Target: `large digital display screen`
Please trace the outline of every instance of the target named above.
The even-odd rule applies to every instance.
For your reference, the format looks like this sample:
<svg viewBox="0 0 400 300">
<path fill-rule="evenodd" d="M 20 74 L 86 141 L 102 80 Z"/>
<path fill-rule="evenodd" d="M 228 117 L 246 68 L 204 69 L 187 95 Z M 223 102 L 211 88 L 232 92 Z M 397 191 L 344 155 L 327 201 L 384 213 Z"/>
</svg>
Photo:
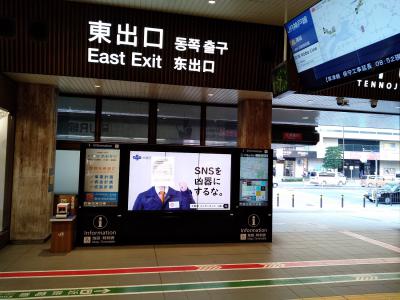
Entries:
<svg viewBox="0 0 400 300">
<path fill-rule="evenodd" d="M 128 203 L 128 210 L 133 211 L 159 211 L 190 210 L 230 210 L 231 186 L 231 154 L 201 153 L 175 152 L 141 151 L 130 151 Z"/>
<path fill-rule="evenodd" d="M 391 64 L 400 62 L 400 0 L 395 0 L 323 0 L 285 24 L 286 30 L 297 68 L 303 83 L 307 87 L 314 88 L 333 83 L 336 81 L 351 77 Z"/>
<path fill-rule="evenodd" d="M 242 153 L 240 159 L 240 197 L 239 206 L 268 206 L 268 153 Z"/>
</svg>

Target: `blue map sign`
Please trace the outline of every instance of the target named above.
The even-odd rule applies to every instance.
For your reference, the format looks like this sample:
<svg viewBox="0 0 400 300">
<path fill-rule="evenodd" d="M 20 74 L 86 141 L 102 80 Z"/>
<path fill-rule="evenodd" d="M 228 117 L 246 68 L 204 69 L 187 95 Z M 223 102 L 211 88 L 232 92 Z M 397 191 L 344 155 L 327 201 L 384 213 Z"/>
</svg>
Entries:
<svg viewBox="0 0 400 300">
<path fill-rule="evenodd" d="M 314 88 L 359 75 L 370 73 L 376 69 L 400 62 L 400 4 L 399 0 L 377 0 L 373 1 L 357 0 L 350 1 L 346 0 L 323 0 L 288 22 L 285 26 L 295 62 L 303 83 L 307 87 Z"/>
</svg>

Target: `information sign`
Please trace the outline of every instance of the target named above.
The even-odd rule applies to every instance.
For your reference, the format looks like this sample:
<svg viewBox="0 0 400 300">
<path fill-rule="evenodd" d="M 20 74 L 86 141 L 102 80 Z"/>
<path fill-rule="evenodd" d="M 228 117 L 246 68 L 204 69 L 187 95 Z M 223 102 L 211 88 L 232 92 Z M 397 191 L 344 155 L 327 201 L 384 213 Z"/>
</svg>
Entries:
<svg viewBox="0 0 400 300">
<path fill-rule="evenodd" d="M 85 197 L 83 206 L 87 207 L 114 207 L 118 206 L 118 195 L 119 175 L 120 149 L 87 148 L 86 150 L 85 165 L 85 174 L 84 191 Z"/>
<path fill-rule="evenodd" d="M 240 159 L 240 206 L 268 206 L 268 153 L 242 153 Z"/>
<path fill-rule="evenodd" d="M 375 69 L 400 63 L 400 15 L 396 12 L 400 11 L 400 0 L 377 0 L 371 1 L 357 0 L 353 1 L 343 0 L 323 0 L 288 22 L 285 26 L 297 68 L 304 85 L 311 88 L 318 87 L 359 75 L 370 73 Z"/>
</svg>

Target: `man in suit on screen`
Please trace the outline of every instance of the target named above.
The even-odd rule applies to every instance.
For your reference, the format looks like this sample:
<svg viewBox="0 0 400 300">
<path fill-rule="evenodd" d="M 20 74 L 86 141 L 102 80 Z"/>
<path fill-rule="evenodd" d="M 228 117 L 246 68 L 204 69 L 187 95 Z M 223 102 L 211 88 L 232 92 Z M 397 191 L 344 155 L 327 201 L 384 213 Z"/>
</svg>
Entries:
<svg viewBox="0 0 400 300">
<path fill-rule="evenodd" d="M 139 194 L 136 199 L 133 206 L 133 211 L 144 210 L 187 210 L 191 209 L 190 205 L 195 203 L 191 191 L 185 182 L 179 182 L 179 190 L 172 188 L 174 173 L 174 162 L 173 158 L 154 158 L 152 161 L 152 182 L 153 186 L 147 190 Z"/>
</svg>

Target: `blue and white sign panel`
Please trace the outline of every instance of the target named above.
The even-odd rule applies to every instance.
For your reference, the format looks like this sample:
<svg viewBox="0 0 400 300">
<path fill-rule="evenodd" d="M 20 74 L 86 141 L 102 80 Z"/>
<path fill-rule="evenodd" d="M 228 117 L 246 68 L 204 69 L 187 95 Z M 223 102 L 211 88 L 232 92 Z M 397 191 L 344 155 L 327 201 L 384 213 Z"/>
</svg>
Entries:
<svg viewBox="0 0 400 300">
<path fill-rule="evenodd" d="M 400 62 L 400 0 L 376 0 L 372 1 L 362 0 L 323 0 L 318 3 L 289 22 L 285 26 L 298 71 L 306 81 L 307 86 L 318 86 L 371 70 L 375 68 L 394 63 Z"/>
<path fill-rule="evenodd" d="M 84 191 L 85 195 L 84 204 L 85 207 L 118 207 L 119 177 L 120 149 L 102 149 L 90 148 L 86 149 L 85 166 L 85 174 Z"/>
</svg>

